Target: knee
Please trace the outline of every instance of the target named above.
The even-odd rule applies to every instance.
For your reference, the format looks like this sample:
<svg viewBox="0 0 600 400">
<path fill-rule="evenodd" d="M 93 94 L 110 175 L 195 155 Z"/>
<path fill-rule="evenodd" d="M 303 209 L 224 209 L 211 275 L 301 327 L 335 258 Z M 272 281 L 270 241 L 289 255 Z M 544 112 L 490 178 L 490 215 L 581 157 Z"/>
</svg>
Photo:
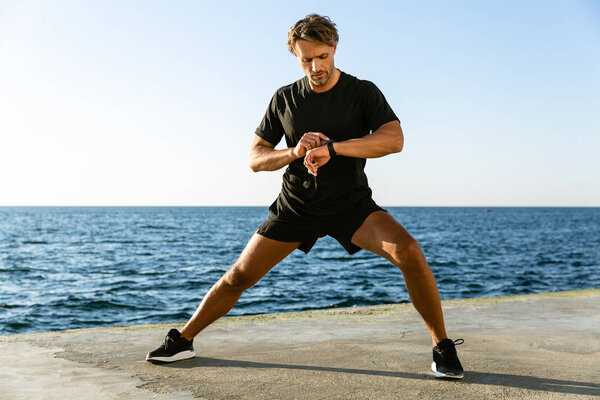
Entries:
<svg viewBox="0 0 600 400">
<path fill-rule="evenodd" d="M 228 289 L 234 291 L 243 291 L 253 286 L 255 283 L 254 279 L 246 273 L 240 269 L 238 264 L 234 264 L 223 276 L 221 279 L 222 284 Z"/>
<path fill-rule="evenodd" d="M 413 267 L 418 266 L 422 264 L 420 261 L 424 258 L 422 251 L 418 242 L 410 236 L 394 247 L 393 256 L 395 263 L 399 268 L 403 269 L 409 267 Z"/>
</svg>

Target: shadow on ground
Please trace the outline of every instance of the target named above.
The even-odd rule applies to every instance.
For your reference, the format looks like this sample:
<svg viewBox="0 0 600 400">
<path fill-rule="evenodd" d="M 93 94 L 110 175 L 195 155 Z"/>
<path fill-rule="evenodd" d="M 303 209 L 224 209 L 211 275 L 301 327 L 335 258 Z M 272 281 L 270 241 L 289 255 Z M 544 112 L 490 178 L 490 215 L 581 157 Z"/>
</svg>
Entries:
<svg viewBox="0 0 600 400">
<path fill-rule="evenodd" d="M 465 378 L 461 380 L 450 380 L 459 384 L 466 383 L 509 387 L 551 392 L 595 396 L 600 396 L 600 384 L 596 383 L 554 379 L 524 375 L 517 375 L 487 372 L 471 371 L 465 371 Z M 396 371 L 388 371 L 327 367 L 304 365 L 268 363 L 223 359 L 200 357 L 172 364 L 159 364 L 164 367 L 178 369 L 207 367 L 226 368 L 230 367 L 243 368 L 277 369 L 302 370 L 380 376 L 409 379 L 433 380 L 433 375 Z"/>
</svg>

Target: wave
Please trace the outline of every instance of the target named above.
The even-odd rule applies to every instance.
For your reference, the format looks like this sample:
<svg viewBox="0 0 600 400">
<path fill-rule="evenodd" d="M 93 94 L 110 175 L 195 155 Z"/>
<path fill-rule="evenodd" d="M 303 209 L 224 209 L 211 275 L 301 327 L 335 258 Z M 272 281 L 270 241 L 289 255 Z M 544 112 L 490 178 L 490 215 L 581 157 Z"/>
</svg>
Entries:
<svg viewBox="0 0 600 400">
<path fill-rule="evenodd" d="M 80 326 L 185 320 L 189 317 L 206 291 L 230 266 L 265 215 L 265 208 L 131 208 L 113 209 L 58 208 L 51 224 L 44 209 L 28 209 L 32 223 L 23 224 L 19 212 L 9 210 L 3 213 L 3 227 L 11 228 L 0 236 L 0 334 L 31 330 L 66 329 Z M 600 287 L 600 259 L 596 250 L 600 233 L 600 209 L 501 209 L 482 214 L 481 209 L 457 208 L 390 208 L 389 212 L 397 217 L 413 236 L 421 238 L 423 250 L 432 267 L 442 299 L 503 295 Z M 232 314 L 296 311 L 388 303 L 408 299 L 400 271 L 384 259 L 364 250 L 350 257 L 334 239 L 322 238 L 308 256 L 296 251 L 278 265 L 240 299 Z"/>
<path fill-rule="evenodd" d="M 149 225 L 148 225 L 144 225 L 139 228 L 146 229 L 165 230 L 175 230 L 179 229 L 178 227 L 170 226 Z"/>
<path fill-rule="evenodd" d="M 26 306 L 19 304 L 8 304 L 4 303 L 6 304 L 0 304 L 0 309 L 17 309 L 26 307 Z"/>
</svg>

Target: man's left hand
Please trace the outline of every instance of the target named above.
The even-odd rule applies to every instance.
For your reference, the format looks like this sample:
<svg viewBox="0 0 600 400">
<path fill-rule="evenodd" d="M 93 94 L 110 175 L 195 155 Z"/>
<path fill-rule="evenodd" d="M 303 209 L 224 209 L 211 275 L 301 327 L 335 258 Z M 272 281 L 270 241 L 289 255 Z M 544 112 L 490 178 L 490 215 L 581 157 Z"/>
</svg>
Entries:
<svg viewBox="0 0 600 400">
<path fill-rule="evenodd" d="M 326 164 L 330 159 L 329 151 L 326 145 L 325 145 L 309 150 L 306 154 L 304 160 L 304 164 L 311 175 L 317 176 L 317 172 L 318 168 Z"/>
</svg>

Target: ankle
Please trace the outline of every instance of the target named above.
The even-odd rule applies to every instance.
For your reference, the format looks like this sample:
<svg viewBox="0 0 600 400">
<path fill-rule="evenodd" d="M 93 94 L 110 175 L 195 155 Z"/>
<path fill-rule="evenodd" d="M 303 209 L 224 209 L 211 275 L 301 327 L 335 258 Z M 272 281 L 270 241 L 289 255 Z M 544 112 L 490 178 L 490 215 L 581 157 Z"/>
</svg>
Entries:
<svg viewBox="0 0 600 400">
<path fill-rule="evenodd" d="M 438 345 L 441 341 L 449 338 L 445 335 L 436 336 L 438 335 L 432 335 L 432 346 L 434 347 Z"/>
<path fill-rule="evenodd" d="M 191 335 L 185 328 L 180 331 L 181 335 L 182 338 L 188 341 L 194 340 L 193 339 L 195 335 Z"/>
</svg>

